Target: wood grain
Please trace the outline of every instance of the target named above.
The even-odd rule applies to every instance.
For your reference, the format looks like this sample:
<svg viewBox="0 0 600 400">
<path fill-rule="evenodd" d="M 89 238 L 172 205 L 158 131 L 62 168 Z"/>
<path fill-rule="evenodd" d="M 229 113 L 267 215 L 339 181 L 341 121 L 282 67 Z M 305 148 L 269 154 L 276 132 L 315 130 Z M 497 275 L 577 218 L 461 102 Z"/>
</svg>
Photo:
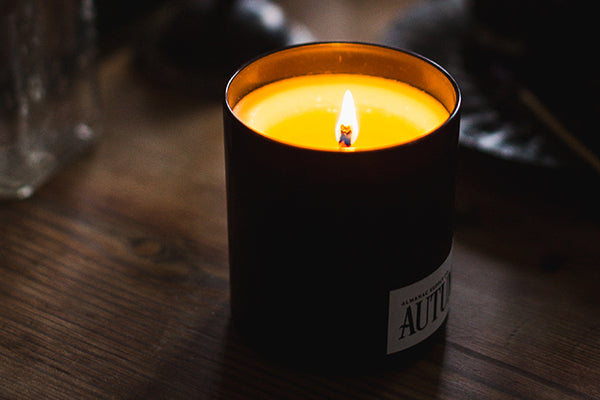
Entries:
<svg viewBox="0 0 600 400">
<path fill-rule="evenodd" d="M 28 201 L 0 203 L 0 399 L 13 399 L 449 399 L 600 399 L 600 297 L 597 292 L 600 281 L 600 228 L 597 218 L 506 182 L 504 177 L 464 158 L 460 169 L 451 310 L 444 334 L 437 338 L 429 352 L 415 361 L 370 372 L 317 372 L 275 362 L 248 347 L 229 322 L 228 277 L 223 152 L 220 103 L 175 103 L 170 95 L 151 90 L 130 67 L 130 55 L 126 50 L 107 59 L 101 69 L 105 99 L 105 138 L 94 151 L 72 164 Z"/>
</svg>

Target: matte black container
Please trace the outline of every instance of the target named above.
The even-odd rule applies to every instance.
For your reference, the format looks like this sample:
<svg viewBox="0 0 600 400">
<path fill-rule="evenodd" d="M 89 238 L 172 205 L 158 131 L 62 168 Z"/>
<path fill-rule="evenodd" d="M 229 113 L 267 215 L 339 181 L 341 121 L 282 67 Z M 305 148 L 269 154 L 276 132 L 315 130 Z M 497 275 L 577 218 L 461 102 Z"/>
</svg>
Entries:
<svg viewBox="0 0 600 400">
<path fill-rule="evenodd" d="M 387 359 L 399 353 L 396 341 L 413 335 L 414 346 L 437 330 L 440 320 L 430 333 L 434 313 L 442 321 L 446 316 L 450 277 L 448 257 L 451 251 L 456 156 L 459 125 L 460 93 L 453 79 L 439 66 L 418 55 L 380 46 L 354 43 L 317 43 L 288 48 L 262 57 L 241 68 L 230 80 L 226 92 L 224 115 L 232 318 L 237 327 L 256 344 L 284 358 L 320 363 L 373 362 Z M 320 73 L 349 73 L 371 75 L 404 81 L 433 95 L 447 108 L 451 116 L 443 125 L 424 137 L 408 143 L 377 150 L 346 152 L 313 150 L 280 143 L 255 132 L 236 117 L 231 109 L 244 95 L 265 84 L 289 77 Z M 401 305 L 391 293 L 411 286 L 420 291 Z M 417 286 L 429 285 L 432 275 L 442 265 L 447 269 L 437 286 L 421 290 Z M 392 313 L 401 313 L 400 321 L 393 322 Z M 430 320 L 431 326 L 420 331 Z"/>
</svg>

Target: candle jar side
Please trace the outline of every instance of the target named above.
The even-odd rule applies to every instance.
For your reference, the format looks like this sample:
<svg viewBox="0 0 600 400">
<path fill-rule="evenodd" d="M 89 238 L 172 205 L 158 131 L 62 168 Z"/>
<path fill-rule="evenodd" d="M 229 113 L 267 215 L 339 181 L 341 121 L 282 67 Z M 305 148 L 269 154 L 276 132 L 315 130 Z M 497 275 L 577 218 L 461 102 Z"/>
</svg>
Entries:
<svg viewBox="0 0 600 400">
<path fill-rule="evenodd" d="M 318 44 L 273 54 L 274 63 L 264 58 L 246 67 L 229 84 L 224 113 L 232 317 L 237 326 L 258 345 L 291 358 L 312 362 L 377 362 L 389 358 L 390 292 L 424 280 L 445 262 L 451 249 L 459 96 L 454 82 L 445 76 L 446 83 L 427 87 L 429 63 L 414 55 L 380 47 L 349 44 Z M 299 69 L 282 67 L 299 64 L 295 56 L 312 61 L 301 68 L 305 74 L 334 72 L 371 74 L 397 79 L 400 73 L 408 83 L 418 82 L 423 90 L 444 91 L 438 98 L 453 113 L 448 121 L 435 131 L 414 142 L 372 151 L 342 152 L 318 151 L 283 144 L 258 134 L 238 120 L 231 110 L 236 101 L 259 85 L 259 75 L 265 83 L 300 73 Z M 387 54 L 383 68 L 380 53 Z"/>
<path fill-rule="evenodd" d="M 339 74 L 357 74 L 377 76 L 409 83 L 413 86 L 425 91 L 441 102 L 451 115 L 460 108 L 460 95 L 458 87 L 450 75 L 435 63 L 417 54 L 382 46 L 357 43 L 317 43 L 315 44 L 295 46 L 260 57 L 241 67 L 228 84 L 226 91 L 225 107 L 232 107 L 250 92 L 269 83 L 296 76 L 334 73 Z"/>
</svg>

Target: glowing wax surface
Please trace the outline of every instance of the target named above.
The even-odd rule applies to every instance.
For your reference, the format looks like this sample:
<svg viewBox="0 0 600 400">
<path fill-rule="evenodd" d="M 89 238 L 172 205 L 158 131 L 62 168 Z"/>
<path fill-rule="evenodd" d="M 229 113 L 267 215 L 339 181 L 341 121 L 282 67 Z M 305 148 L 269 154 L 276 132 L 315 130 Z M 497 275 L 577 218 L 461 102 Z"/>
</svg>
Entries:
<svg viewBox="0 0 600 400">
<path fill-rule="evenodd" d="M 400 81 L 371 76 L 354 74 L 317 74 L 290 78 L 268 84 L 251 92 L 241 99 L 233 108 L 234 114 L 245 124 L 262 135 L 287 144 L 318 150 L 339 151 L 357 151 L 378 149 L 410 142 L 426 135 L 445 122 L 450 114 L 438 100 L 421 90 Z M 340 111 L 344 94 L 348 88 L 353 94 L 360 133 L 355 143 L 350 147 L 340 146 L 336 140 L 335 133 L 336 124 Z"/>
</svg>

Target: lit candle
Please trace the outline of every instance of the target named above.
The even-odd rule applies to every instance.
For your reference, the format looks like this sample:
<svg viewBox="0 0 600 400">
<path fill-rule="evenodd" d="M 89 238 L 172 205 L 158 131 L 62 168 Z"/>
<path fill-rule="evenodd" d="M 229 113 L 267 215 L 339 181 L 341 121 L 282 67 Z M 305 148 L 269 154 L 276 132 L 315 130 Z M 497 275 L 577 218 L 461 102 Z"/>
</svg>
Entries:
<svg viewBox="0 0 600 400">
<path fill-rule="evenodd" d="M 256 344 L 277 354 L 320 364 L 329 362 L 356 363 L 385 360 L 398 356 L 431 336 L 442 324 L 448 312 L 455 164 L 459 124 L 460 95 L 456 84 L 443 69 L 420 56 L 386 47 L 349 43 L 321 43 L 288 48 L 262 57 L 241 68 L 229 82 L 226 93 L 224 117 L 231 302 L 232 317 L 236 325 Z"/>
<path fill-rule="evenodd" d="M 349 151 L 378 149 L 408 142 L 421 137 L 439 126 L 448 119 L 449 112 L 438 100 L 421 90 L 399 81 L 366 75 L 334 74 L 321 74 L 289 78 L 260 87 L 247 95 L 235 105 L 233 112 L 250 127 L 270 138 L 292 145 L 321 150 L 342 150 Z M 344 118 L 352 129 L 352 143 L 348 145 L 340 144 Z M 359 128 L 362 133 L 358 139 Z"/>
</svg>

